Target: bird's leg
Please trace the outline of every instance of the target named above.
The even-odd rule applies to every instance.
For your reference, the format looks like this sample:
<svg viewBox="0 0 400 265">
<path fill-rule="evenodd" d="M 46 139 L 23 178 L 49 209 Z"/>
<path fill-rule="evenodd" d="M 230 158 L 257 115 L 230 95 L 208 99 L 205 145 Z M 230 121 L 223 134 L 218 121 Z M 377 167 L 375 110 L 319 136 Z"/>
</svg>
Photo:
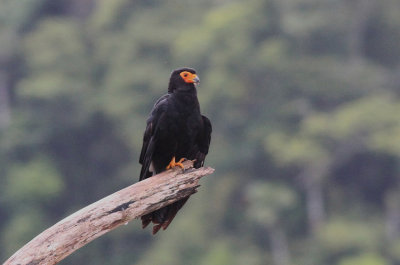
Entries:
<svg viewBox="0 0 400 265">
<path fill-rule="evenodd" d="M 170 169 L 177 166 L 181 167 L 183 169 L 184 167 L 182 163 L 185 159 L 186 158 L 182 158 L 177 162 L 175 161 L 175 157 L 174 155 L 171 161 L 167 167 L 166 168 L 166 169 Z"/>
</svg>

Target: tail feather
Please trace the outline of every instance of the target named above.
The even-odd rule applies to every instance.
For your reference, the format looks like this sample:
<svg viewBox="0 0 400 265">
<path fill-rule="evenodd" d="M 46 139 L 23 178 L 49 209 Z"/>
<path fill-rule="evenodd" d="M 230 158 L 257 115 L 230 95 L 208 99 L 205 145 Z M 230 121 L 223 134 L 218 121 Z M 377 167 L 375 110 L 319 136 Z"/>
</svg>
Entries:
<svg viewBox="0 0 400 265">
<path fill-rule="evenodd" d="M 159 231 L 162 226 L 161 224 L 158 224 L 153 226 L 152 234 L 154 235 Z"/>
<path fill-rule="evenodd" d="M 142 227 L 143 229 L 147 227 L 149 223 L 150 224 L 151 222 L 151 218 L 148 218 L 152 216 L 146 215 L 141 217 L 142 223 Z"/>
<path fill-rule="evenodd" d="M 187 197 L 171 204 L 141 217 L 142 223 L 142 227 L 145 228 L 146 226 L 152 222 L 154 224 L 152 234 L 156 234 L 162 227 L 164 231 L 170 224 L 176 215 L 178 211 L 179 211 L 189 198 L 190 197 Z"/>
<path fill-rule="evenodd" d="M 171 205 L 172 206 L 170 210 L 168 212 L 168 216 L 167 221 L 162 224 L 163 231 L 164 230 L 168 229 L 167 228 L 173 220 L 178 212 L 183 206 L 189 198 L 189 197 L 182 199 L 178 201 Z"/>
</svg>

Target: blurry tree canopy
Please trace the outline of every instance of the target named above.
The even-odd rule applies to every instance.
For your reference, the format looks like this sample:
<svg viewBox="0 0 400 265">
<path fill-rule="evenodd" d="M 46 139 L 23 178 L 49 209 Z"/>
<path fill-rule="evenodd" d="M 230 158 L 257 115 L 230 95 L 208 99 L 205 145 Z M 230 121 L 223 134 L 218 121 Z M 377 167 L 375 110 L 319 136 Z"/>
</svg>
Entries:
<svg viewBox="0 0 400 265">
<path fill-rule="evenodd" d="M 217 171 L 164 234 L 152 237 L 135 222 L 99 239 L 60 264 L 158 264 L 173 265 L 272 264 L 377 265 L 400 264 L 400 199 L 399 194 L 400 154 L 400 44 L 400 2 L 396 0 L 346 1 L 315 0 L 183 1 L 76 0 L 72 1 L 31 0 L 27 1 L 0 0 L 0 228 L 0 257 L 4 260 L 41 230 L 85 205 L 138 180 L 138 160 L 146 117 L 156 99 L 166 92 L 169 73 L 179 66 L 194 66 L 201 79 L 198 94 L 202 110 L 211 120 L 214 127 L 210 153 L 205 162 Z"/>
</svg>

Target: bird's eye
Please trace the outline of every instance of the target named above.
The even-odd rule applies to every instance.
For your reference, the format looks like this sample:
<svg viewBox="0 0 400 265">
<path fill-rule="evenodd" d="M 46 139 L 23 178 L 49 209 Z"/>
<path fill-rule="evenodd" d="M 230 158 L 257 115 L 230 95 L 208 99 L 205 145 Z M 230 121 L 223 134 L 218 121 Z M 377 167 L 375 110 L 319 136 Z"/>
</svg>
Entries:
<svg viewBox="0 0 400 265">
<path fill-rule="evenodd" d="M 184 74 L 184 77 L 187 77 L 188 75 L 189 74 Z"/>
</svg>

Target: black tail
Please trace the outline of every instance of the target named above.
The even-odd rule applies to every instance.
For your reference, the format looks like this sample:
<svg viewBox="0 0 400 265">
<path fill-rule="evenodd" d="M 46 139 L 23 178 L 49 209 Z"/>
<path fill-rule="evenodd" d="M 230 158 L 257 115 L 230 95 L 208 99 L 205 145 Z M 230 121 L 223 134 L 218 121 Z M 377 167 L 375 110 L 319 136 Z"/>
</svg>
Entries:
<svg viewBox="0 0 400 265">
<path fill-rule="evenodd" d="M 142 223 L 142 227 L 144 228 L 149 224 L 152 222 L 154 224 L 153 229 L 153 235 L 157 233 L 161 228 L 166 229 L 172 221 L 176 215 L 178 211 L 179 211 L 189 198 L 190 197 L 187 197 L 171 204 L 171 205 L 166 206 L 155 211 L 145 215 L 141 217 Z"/>
</svg>

